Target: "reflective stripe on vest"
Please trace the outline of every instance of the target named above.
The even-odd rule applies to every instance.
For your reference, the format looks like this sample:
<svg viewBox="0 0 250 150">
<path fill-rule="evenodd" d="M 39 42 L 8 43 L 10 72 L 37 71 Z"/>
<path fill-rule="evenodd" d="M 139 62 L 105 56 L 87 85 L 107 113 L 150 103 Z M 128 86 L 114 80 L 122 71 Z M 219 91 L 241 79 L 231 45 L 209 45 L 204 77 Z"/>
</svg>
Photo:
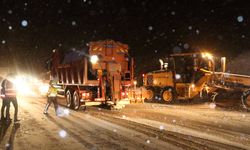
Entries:
<svg viewBox="0 0 250 150">
<path fill-rule="evenodd" d="M 2 94 L 5 94 L 5 97 L 15 97 L 17 93 L 16 90 L 15 86 L 14 88 L 14 83 L 13 83 L 10 81 L 6 80 L 5 83 L 4 88 L 6 89 L 3 91 L 6 91 Z"/>
<path fill-rule="evenodd" d="M 6 89 L 5 91 L 5 95 L 8 97 L 9 96 L 13 97 L 11 96 L 16 96 L 16 90 L 14 89 Z"/>
</svg>

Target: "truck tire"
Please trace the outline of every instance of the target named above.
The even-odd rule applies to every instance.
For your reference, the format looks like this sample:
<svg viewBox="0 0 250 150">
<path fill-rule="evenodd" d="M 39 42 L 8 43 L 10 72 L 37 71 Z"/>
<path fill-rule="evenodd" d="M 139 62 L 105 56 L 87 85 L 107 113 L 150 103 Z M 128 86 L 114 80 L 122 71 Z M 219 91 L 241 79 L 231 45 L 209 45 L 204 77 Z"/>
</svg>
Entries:
<svg viewBox="0 0 250 150">
<path fill-rule="evenodd" d="M 67 90 L 66 95 L 66 106 L 70 108 L 71 106 L 72 108 L 72 97 L 73 99 L 72 94 L 70 90 Z"/>
<path fill-rule="evenodd" d="M 246 91 L 242 94 L 241 99 L 241 101 L 243 108 L 247 110 L 248 111 L 250 111 L 250 90 Z"/>
<path fill-rule="evenodd" d="M 75 110 L 78 110 L 80 106 L 80 101 L 79 94 L 76 90 L 73 95 L 73 107 L 71 107 Z"/>
<path fill-rule="evenodd" d="M 169 104 L 173 103 L 175 99 L 174 92 L 172 88 L 165 88 L 162 92 L 161 94 L 162 102 L 165 103 Z"/>
<path fill-rule="evenodd" d="M 146 92 L 146 96 L 145 100 L 148 102 L 150 102 L 154 101 L 155 96 L 155 92 L 153 88 L 147 88 Z"/>
</svg>

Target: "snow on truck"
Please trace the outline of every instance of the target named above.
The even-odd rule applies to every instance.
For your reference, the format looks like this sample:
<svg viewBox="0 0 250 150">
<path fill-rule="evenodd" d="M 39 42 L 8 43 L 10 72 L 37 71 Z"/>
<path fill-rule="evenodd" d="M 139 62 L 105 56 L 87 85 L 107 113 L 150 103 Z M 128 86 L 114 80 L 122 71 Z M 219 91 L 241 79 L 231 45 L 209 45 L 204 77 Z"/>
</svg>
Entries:
<svg viewBox="0 0 250 150">
<path fill-rule="evenodd" d="M 213 100 L 216 104 L 223 103 L 227 103 L 229 100 L 238 101 L 240 100 L 241 104 L 245 109 L 250 110 L 250 76 L 230 73 L 226 73 L 226 57 L 221 57 L 220 59 L 216 58 L 209 53 L 200 52 L 198 53 L 189 53 L 171 54 L 168 63 L 164 63 L 161 59 L 161 70 L 150 72 L 146 74 L 143 74 L 143 84 L 146 89 L 145 96 L 144 96 L 147 100 L 152 101 L 157 100 L 166 103 L 171 103 L 175 102 L 179 100 L 187 100 L 197 98 L 205 99 L 209 99 Z M 220 60 L 220 63 L 218 63 L 215 59 Z"/>
<path fill-rule="evenodd" d="M 131 94 L 134 81 L 134 69 L 133 58 L 129 56 L 128 49 L 128 45 L 118 42 L 111 40 L 103 40 L 105 41 L 90 42 L 88 51 L 73 51 L 63 56 L 58 50 L 53 50 L 53 53 L 50 70 L 51 70 L 51 76 L 53 79 L 57 79 L 58 91 L 58 97 L 61 97 L 66 105 L 74 109 L 78 109 L 82 106 L 98 105 L 103 104 L 110 104 L 110 106 L 117 108 L 123 107 L 125 104 L 129 104 L 131 100 L 133 100 L 132 94 Z"/>
</svg>

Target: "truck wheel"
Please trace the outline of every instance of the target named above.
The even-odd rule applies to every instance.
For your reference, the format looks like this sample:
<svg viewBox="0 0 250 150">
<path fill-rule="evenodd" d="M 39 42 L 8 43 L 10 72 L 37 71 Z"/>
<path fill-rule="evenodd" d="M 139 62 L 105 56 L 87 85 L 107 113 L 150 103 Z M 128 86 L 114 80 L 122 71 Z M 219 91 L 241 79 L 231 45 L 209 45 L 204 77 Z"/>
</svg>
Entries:
<svg viewBox="0 0 250 150">
<path fill-rule="evenodd" d="M 66 103 L 67 107 L 71 107 L 72 105 L 72 95 L 70 91 L 71 90 L 67 90 L 66 95 Z"/>
<path fill-rule="evenodd" d="M 154 100 L 155 94 L 153 89 L 151 88 L 150 88 L 146 90 L 146 101 L 151 102 Z"/>
<path fill-rule="evenodd" d="M 79 95 L 77 91 L 75 91 L 73 95 L 73 108 L 74 110 L 78 110 L 80 106 L 80 100 Z"/>
<path fill-rule="evenodd" d="M 242 94 L 241 100 L 243 108 L 249 111 L 250 111 L 250 90 L 247 91 Z"/>
<path fill-rule="evenodd" d="M 174 100 L 174 96 L 173 92 L 171 88 L 167 88 L 169 89 L 165 89 L 162 93 L 162 99 L 164 103 L 168 103 L 169 104 L 173 102 Z"/>
</svg>

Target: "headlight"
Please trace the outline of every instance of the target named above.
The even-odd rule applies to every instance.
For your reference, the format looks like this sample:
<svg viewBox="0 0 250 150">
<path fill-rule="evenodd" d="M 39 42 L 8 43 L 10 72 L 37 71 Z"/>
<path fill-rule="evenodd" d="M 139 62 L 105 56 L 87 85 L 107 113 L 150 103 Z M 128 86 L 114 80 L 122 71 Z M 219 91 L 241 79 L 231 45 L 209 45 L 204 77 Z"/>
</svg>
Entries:
<svg viewBox="0 0 250 150">
<path fill-rule="evenodd" d="M 97 63 L 99 59 L 97 55 L 94 55 L 90 57 L 90 60 L 92 64 L 96 64 Z"/>
</svg>

